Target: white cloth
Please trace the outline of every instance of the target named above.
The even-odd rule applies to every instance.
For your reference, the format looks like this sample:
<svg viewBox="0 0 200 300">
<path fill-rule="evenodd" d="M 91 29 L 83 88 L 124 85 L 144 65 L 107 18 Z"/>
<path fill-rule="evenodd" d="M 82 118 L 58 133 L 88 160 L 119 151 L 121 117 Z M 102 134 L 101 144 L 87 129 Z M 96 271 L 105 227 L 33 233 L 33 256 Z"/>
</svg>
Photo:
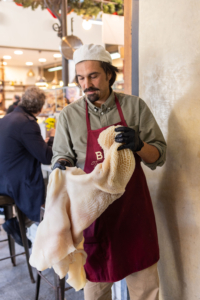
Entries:
<svg viewBox="0 0 200 300">
<path fill-rule="evenodd" d="M 64 170 L 56 169 L 51 173 L 47 191 L 47 195 L 44 220 L 39 224 L 30 260 L 31 265 L 41 271 L 47 268 L 53 267 L 56 273 L 62 278 L 68 273 L 69 277 L 67 282 L 77 290 L 83 288 L 86 283 L 86 277 L 84 267 L 86 256 L 83 245 L 84 241 L 83 234 L 83 230 L 89 227 L 106 209 L 111 204 L 117 199 L 122 196 L 135 168 L 135 162 L 133 152 L 128 149 L 117 151 L 120 144 L 115 142 L 115 137 L 118 133 L 114 132 L 115 126 L 111 126 L 102 132 L 99 137 L 98 141 L 104 152 L 104 162 L 97 165 L 91 174 L 87 174 L 81 169 L 74 167 Z"/>
<path fill-rule="evenodd" d="M 84 45 L 79 48 L 74 52 L 73 57 L 74 63 L 76 64 L 82 61 L 88 60 L 92 60 L 106 62 L 112 64 L 112 59 L 110 53 L 107 51 L 106 51 L 104 47 L 100 45 L 88 44 L 90 45 Z"/>
</svg>

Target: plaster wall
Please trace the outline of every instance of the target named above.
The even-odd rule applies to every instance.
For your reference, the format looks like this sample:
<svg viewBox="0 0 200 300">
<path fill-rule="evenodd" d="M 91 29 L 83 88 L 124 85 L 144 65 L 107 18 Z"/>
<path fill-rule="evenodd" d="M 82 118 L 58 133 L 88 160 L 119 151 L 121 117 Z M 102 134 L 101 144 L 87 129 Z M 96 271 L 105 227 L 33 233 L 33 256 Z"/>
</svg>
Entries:
<svg viewBox="0 0 200 300">
<path fill-rule="evenodd" d="M 200 196 L 200 74 L 200 4 L 199 0 L 141 0 L 140 5 L 139 55 L 140 73 L 140 97 L 146 101 L 160 125 L 168 144 L 167 161 L 165 165 L 153 172 L 144 167 L 152 197 L 155 211 L 158 230 L 161 258 L 159 264 L 159 271 L 161 286 L 161 299 L 166 300 L 195 300 L 200 299 Z"/>
</svg>

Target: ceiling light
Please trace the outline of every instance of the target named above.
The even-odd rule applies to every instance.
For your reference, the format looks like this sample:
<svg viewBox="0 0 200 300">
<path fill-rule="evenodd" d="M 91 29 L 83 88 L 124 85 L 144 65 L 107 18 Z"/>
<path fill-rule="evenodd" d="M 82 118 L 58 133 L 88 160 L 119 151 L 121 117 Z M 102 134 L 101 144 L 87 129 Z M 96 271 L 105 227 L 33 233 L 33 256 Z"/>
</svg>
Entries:
<svg viewBox="0 0 200 300">
<path fill-rule="evenodd" d="M 39 86 L 43 87 L 41 86 L 45 87 L 47 86 L 47 85 L 45 77 L 40 77 L 35 84 L 35 85 Z"/>
<path fill-rule="evenodd" d="M 46 90 L 48 86 L 48 85 L 44 86 L 38 86 L 38 88 L 42 90 Z"/>
<path fill-rule="evenodd" d="M 43 69 L 41 66 L 40 70 L 40 74 L 37 80 L 36 81 L 35 85 L 39 87 L 45 87 L 46 89 L 47 85 L 47 81 L 43 74 Z"/>
<path fill-rule="evenodd" d="M 11 59 L 11 56 L 7 55 L 3 56 L 3 59 Z"/>
<path fill-rule="evenodd" d="M 48 69 L 48 72 L 52 72 L 60 70 L 62 70 L 62 66 L 56 66 L 58 67 L 53 67 Z"/>
<path fill-rule="evenodd" d="M 86 30 L 87 30 L 91 29 L 92 25 L 89 21 L 85 20 L 83 20 L 82 25 L 82 27 Z"/>
<path fill-rule="evenodd" d="M 53 55 L 55 58 L 60 58 L 62 55 L 59 53 L 57 53 Z"/>
<path fill-rule="evenodd" d="M 33 65 L 33 63 L 31 62 L 26 62 L 26 65 L 29 66 Z"/>
<path fill-rule="evenodd" d="M 7 62 L 3 62 L 3 65 L 7 65 Z"/>
<path fill-rule="evenodd" d="M 20 50 L 16 50 L 15 52 L 14 50 L 14 54 L 18 55 L 22 55 L 23 53 L 24 52 Z"/>
<path fill-rule="evenodd" d="M 39 61 L 42 62 L 46 62 L 46 59 L 44 58 L 39 58 Z"/>
<path fill-rule="evenodd" d="M 116 52 L 114 53 L 109 54 L 111 55 L 112 60 L 117 59 L 121 57 L 120 54 L 121 53 Z"/>
<path fill-rule="evenodd" d="M 51 83 L 52 87 L 54 86 L 58 86 L 59 84 L 59 82 L 57 78 L 57 70 L 55 73 L 55 76 Z"/>
</svg>

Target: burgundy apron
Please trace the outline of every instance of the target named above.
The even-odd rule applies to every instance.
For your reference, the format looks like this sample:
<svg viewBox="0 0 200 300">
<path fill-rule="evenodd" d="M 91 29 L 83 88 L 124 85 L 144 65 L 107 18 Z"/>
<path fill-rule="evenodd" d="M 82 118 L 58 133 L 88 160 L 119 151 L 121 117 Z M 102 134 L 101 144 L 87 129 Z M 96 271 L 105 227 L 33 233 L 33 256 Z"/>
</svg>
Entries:
<svg viewBox="0 0 200 300">
<path fill-rule="evenodd" d="M 159 260 L 159 251 L 157 233 L 155 219 L 151 200 L 144 173 L 140 164 L 141 160 L 139 156 L 135 154 L 136 165 L 135 170 L 127 186 L 124 194 L 107 208 L 105 212 L 93 223 L 84 231 L 84 239 L 85 237 L 84 249 L 88 255 L 85 268 L 87 279 L 93 282 L 113 282 L 118 281 L 133 273 L 149 267 Z M 97 130 L 91 130 L 88 112 L 88 104 L 86 100 L 87 143 L 87 150 L 84 171 L 88 173 L 92 172 L 96 165 L 104 161 L 103 151 L 97 141 L 99 134 L 109 126 L 101 128 Z M 118 125 L 127 126 L 118 100 L 115 95 L 115 101 L 122 122 L 112 125 Z"/>
</svg>

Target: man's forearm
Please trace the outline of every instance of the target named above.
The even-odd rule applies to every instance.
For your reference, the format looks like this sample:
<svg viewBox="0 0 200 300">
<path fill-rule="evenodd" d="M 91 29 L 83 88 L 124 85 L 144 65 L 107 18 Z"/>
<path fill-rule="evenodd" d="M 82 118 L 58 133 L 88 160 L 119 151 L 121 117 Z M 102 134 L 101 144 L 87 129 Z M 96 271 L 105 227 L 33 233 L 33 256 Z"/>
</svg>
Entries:
<svg viewBox="0 0 200 300">
<path fill-rule="evenodd" d="M 141 158 L 141 159 L 145 161 L 145 162 L 150 164 L 155 162 L 159 159 L 160 155 L 159 151 L 158 150 L 155 146 L 150 145 L 145 142 L 142 143 L 144 143 L 144 147 L 139 151 L 137 153 Z"/>
</svg>

